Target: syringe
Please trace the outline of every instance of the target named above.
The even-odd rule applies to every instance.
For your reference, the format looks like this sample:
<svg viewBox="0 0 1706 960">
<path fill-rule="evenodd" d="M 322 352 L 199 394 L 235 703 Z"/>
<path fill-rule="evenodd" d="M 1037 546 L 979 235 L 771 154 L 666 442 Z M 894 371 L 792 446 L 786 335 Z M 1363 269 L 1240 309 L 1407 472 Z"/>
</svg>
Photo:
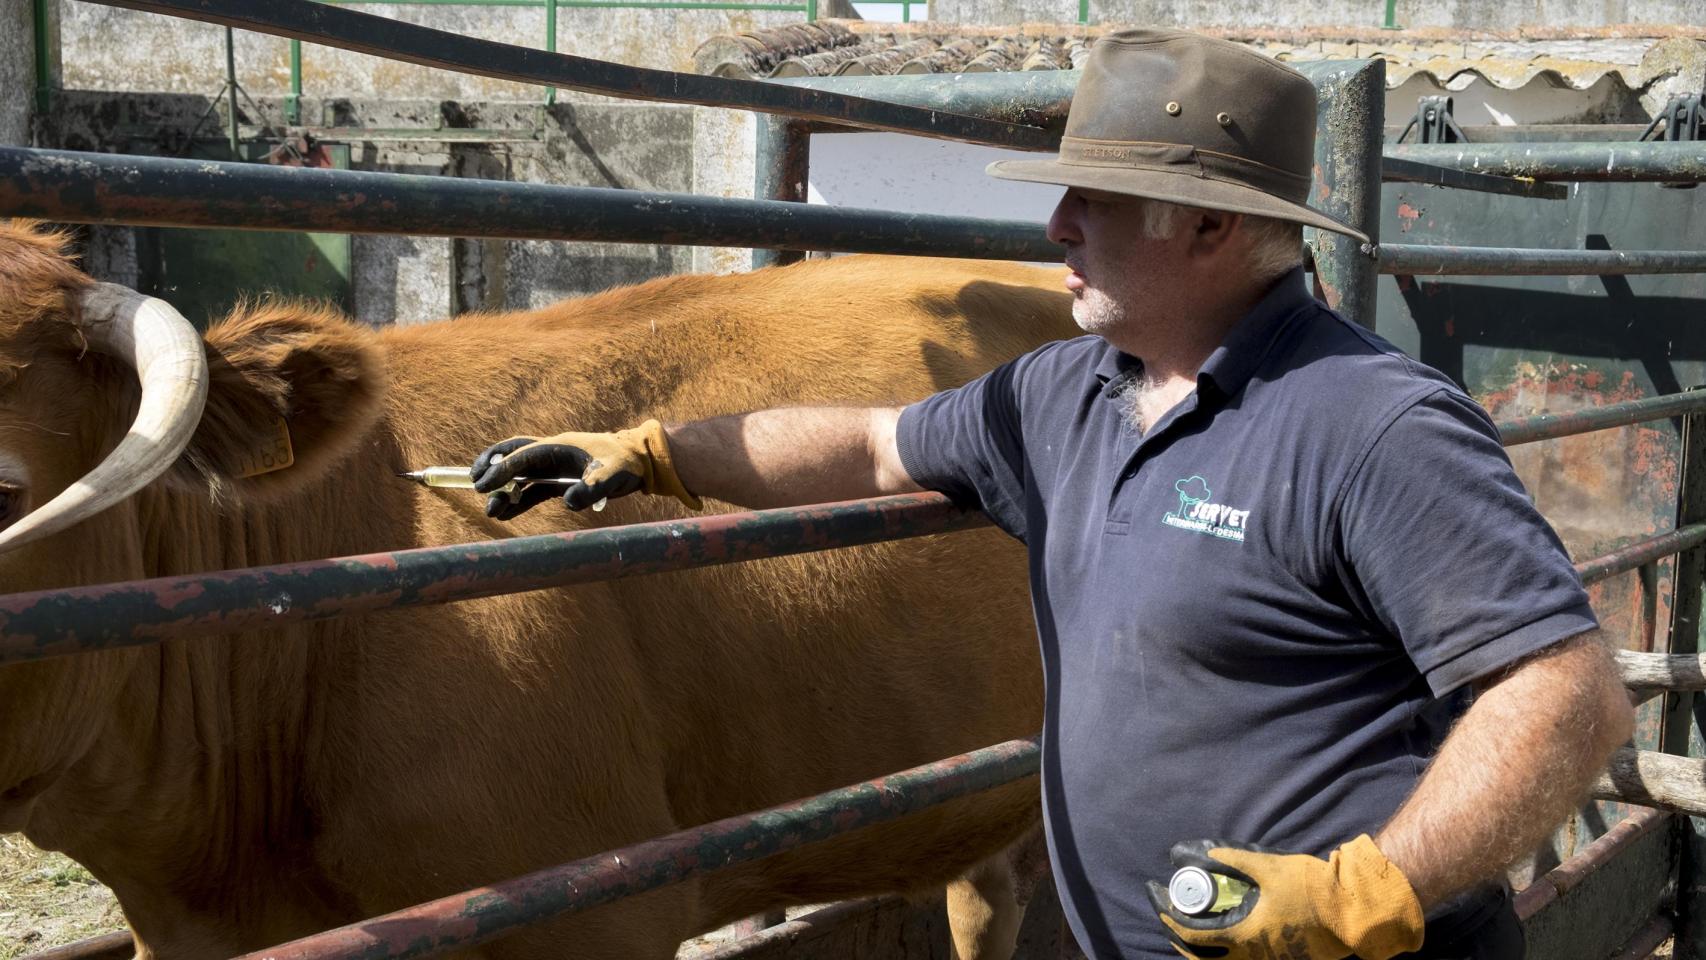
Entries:
<svg viewBox="0 0 1706 960">
<path fill-rule="evenodd" d="M 419 470 L 398 472 L 396 476 L 408 479 L 425 486 L 438 488 L 473 489 L 474 484 L 466 467 L 446 466 L 431 466 Z M 545 484 L 567 487 L 579 483 L 579 478 L 545 478 L 515 477 L 507 484 L 493 492 L 512 494 L 524 485 Z M 590 509 L 601 512 L 607 504 L 607 498 L 601 498 Z"/>
</svg>

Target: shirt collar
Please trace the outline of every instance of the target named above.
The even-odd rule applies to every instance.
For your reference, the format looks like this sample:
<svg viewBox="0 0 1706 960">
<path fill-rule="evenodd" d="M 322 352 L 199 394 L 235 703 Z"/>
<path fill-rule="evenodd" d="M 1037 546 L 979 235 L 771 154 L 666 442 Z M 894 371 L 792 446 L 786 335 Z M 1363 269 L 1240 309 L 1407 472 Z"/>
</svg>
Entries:
<svg viewBox="0 0 1706 960">
<path fill-rule="evenodd" d="M 1100 383 L 1104 395 L 1117 392 L 1127 379 L 1142 369 L 1142 361 L 1114 348 L 1104 340 L 1102 356 L 1093 373 Z"/>
<path fill-rule="evenodd" d="M 1266 356 L 1283 322 L 1313 298 L 1306 285 L 1304 272 L 1301 266 L 1287 272 L 1233 328 L 1221 345 L 1212 352 L 1200 369 L 1198 375 L 1199 392 L 1205 381 L 1212 383 L 1221 394 L 1230 396 L 1245 384 Z M 1116 392 L 1130 376 L 1142 369 L 1142 360 L 1110 347 L 1106 346 L 1094 372 L 1104 394 Z"/>
<path fill-rule="evenodd" d="M 1286 321 L 1313 298 L 1306 285 L 1303 268 L 1299 265 L 1282 277 L 1255 306 L 1234 326 L 1220 346 L 1213 351 L 1198 372 L 1199 393 L 1206 380 L 1211 382 L 1222 396 L 1230 396 L 1243 387 L 1266 357 Z"/>
</svg>

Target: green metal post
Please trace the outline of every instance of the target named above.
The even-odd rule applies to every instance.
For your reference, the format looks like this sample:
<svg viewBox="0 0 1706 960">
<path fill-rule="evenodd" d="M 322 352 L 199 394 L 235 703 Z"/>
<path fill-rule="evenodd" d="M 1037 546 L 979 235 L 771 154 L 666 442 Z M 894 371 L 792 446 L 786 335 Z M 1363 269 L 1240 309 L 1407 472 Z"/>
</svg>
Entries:
<svg viewBox="0 0 1706 960">
<path fill-rule="evenodd" d="M 1392 30 L 1401 29 L 1396 21 L 1396 0 L 1386 0 L 1385 7 L 1385 15 L 1382 27 L 1384 29 Z"/>
<path fill-rule="evenodd" d="M 289 126 L 301 123 L 302 65 L 302 49 L 300 40 L 292 39 L 289 44 L 289 76 L 290 90 L 285 101 L 285 121 Z"/>
<path fill-rule="evenodd" d="M 239 146 L 238 113 L 237 99 L 238 91 L 235 69 L 234 46 L 234 33 L 232 27 L 225 27 L 226 75 L 226 91 L 228 96 L 229 144 L 232 160 L 242 159 L 238 154 Z"/>
<path fill-rule="evenodd" d="M 1079 0 L 1078 19 L 1078 23 L 1083 24 L 1089 24 L 1089 0 Z"/>
<path fill-rule="evenodd" d="M 902 0 L 902 23 L 910 22 L 910 8 L 912 4 L 906 0 Z"/>
<path fill-rule="evenodd" d="M 754 199 L 806 203 L 809 174 L 810 133 L 805 123 L 782 117 L 757 115 Z M 799 250 L 753 249 L 752 268 L 793 263 L 804 259 L 804 252 Z"/>
<path fill-rule="evenodd" d="M 546 0 L 545 6 L 546 18 L 546 37 L 545 49 L 549 52 L 556 52 L 557 46 L 557 12 L 558 0 Z M 546 87 L 545 101 L 546 105 L 554 104 L 556 91 L 554 86 Z"/>
<path fill-rule="evenodd" d="M 807 0 L 806 5 L 806 18 L 808 22 L 815 21 L 818 17 L 818 0 Z"/>
<path fill-rule="evenodd" d="M 1351 61 L 1318 61 L 1298 66 L 1317 85 L 1318 101 L 1315 177 L 1310 196 L 1318 208 L 1362 231 L 1378 244 L 1385 81 L 1385 61 L 1376 59 Z M 1378 263 L 1355 239 L 1328 231 L 1305 228 L 1305 241 L 1313 252 L 1317 278 L 1328 304 L 1352 321 L 1374 330 Z"/>
<path fill-rule="evenodd" d="M 1706 954 L 1700 922 L 1706 914 L 1706 892 L 1699 870 L 1706 857 L 1706 817 L 1679 818 L 1682 843 L 1675 908 L 1677 917 L 1674 956 L 1696 960 Z M 1701 648 L 1701 615 L 1706 598 L 1703 594 L 1703 577 L 1706 573 L 1706 548 L 1696 548 L 1679 554 L 1672 568 L 1672 605 L 1667 653 L 1678 654 L 1698 653 Z M 1676 522 L 1695 522 L 1706 514 L 1706 415 L 1695 414 L 1682 419 L 1680 468 Z M 1699 694 L 1674 690 L 1665 696 L 1660 751 L 1682 755 L 1699 755 L 1698 718 Z"/>
<path fill-rule="evenodd" d="M 53 66 L 58 57 L 54 42 L 55 37 L 50 25 L 50 0 L 33 0 L 33 23 L 36 88 L 36 111 L 43 114 L 51 112 L 53 94 L 55 87 Z"/>
</svg>

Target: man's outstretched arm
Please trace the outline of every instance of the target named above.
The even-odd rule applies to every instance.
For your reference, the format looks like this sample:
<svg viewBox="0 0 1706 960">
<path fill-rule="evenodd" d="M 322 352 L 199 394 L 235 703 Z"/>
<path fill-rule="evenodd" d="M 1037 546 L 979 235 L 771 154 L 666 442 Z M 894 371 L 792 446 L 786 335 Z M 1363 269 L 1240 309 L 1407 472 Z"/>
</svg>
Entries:
<svg viewBox="0 0 1706 960">
<path fill-rule="evenodd" d="M 1537 848 L 1581 801 L 1613 751 L 1633 734 L 1633 712 L 1610 651 L 1598 631 L 1579 635 L 1523 661 L 1482 691 L 1453 729 L 1411 795 L 1374 841 L 1410 882 L 1424 909 L 1477 883 L 1496 877 L 1508 864 Z"/>
<path fill-rule="evenodd" d="M 654 420 L 618 433 L 564 433 L 542 438 L 516 437 L 492 445 L 477 458 L 471 471 L 477 489 L 491 494 L 486 513 L 506 520 L 558 494 L 571 509 L 582 509 L 600 500 L 636 492 L 671 495 L 698 509 L 701 495 L 755 508 L 834 501 L 921 490 L 900 463 L 895 434 L 902 408 L 780 408 L 664 427 Z M 582 477 L 568 490 L 542 485 L 527 487 L 514 497 L 494 492 L 515 477 Z"/>
<path fill-rule="evenodd" d="M 902 465 L 896 445 L 896 430 L 902 408 L 783 408 L 724 417 L 667 427 L 669 441 L 681 479 L 692 492 L 753 508 L 760 508 L 855 499 L 921 490 Z"/>
</svg>

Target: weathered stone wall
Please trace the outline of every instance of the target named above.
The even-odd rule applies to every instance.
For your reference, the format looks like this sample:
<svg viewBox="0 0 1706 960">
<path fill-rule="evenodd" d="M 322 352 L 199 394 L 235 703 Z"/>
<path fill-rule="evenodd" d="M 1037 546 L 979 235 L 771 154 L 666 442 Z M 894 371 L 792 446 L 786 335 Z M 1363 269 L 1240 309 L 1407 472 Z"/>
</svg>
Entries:
<svg viewBox="0 0 1706 960">
<path fill-rule="evenodd" d="M 99 5 L 55 0 L 61 5 L 64 84 L 68 89 L 153 91 L 211 95 L 224 82 L 225 70 L 223 27 Z M 692 71 L 692 51 L 708 37 L 799 22 L 803 14 L 776 11 L 562 8 L 558 9 L 557 48 L 559 52 L 644 67 Z M 541 100 L 543 88 L 438 70 L 305 43 L 303 50 L 303 94 L 313 99 L 399 97 L 469 100 Z M 339 4 L 341 8 L 424 25 L 468 36 L 543 50 L 546 12 L 540 7 L 365 4 Z M 236 31 L 236 70 L 239 83 L 254 96 L 282 96 L 289 91 L 288 41 L 267 35 Z M 559 92 L 559 99 L 590 99 L 590 95 Z M 322 122 L 305 112 L 304 123 Z"/>
<path fill-rule="evenodd" d="M 1406 28 L 1453 28 L 1471 30 L 1515 30 L 1527 27 L 1561 28 L 1610 26 L 1635 23 L 1701 26 L 1706 23 L 1706 0 L 1532 0 L 1518 4 L 1499 0 L 1452 0 L 1448 2 L 1398 0 L 1395 21 Z M 1089 18 L 1093 23 L 1180 27 L 1289 28 L 1315 26 L 1380 26 L 1384 21 L 1385 4 L 1380 0 L 1316 0 L 1310 3 L 1273 0 L 1089 0 Z M 1079 19 L 1079 0 L 933 0 L 930 17 L 937 21 L 995 25 L 1029 22 L 1070 23 Z"/>
<path fill-rule="evenodd" d="M 27 145 L 30 141 L 30 122 L 35 90 L 35 72 L 32 5 L 31 0 L 0 0 L 0 144 Z"/>
</svg>

